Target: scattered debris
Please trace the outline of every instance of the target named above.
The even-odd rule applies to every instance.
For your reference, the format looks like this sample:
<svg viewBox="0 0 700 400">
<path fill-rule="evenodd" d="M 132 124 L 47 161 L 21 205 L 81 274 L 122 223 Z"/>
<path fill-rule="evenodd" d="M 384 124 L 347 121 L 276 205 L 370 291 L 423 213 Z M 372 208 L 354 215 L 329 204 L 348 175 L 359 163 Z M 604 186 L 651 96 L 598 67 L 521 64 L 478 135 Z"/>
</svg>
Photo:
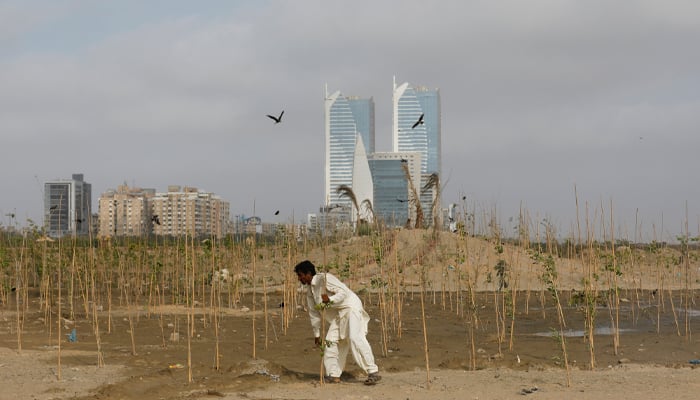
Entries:
<svg viewBox="0 0 700 400">
<path fill-rule="evenodd" d="M 220 397 L 224 397 L 226 396 L 222 393 L 216 390 L 210 389 L 209 388 L 206 392 L 207 395 Z"/>
<path fill-rule="evenodd" d="M 538 387 L 533 387 L 531 388 L 523 388 L 520 392 L 521 395 L 526 395 L 531 394 L 538 391 L 539 390 Z"/>
<path fill-rule="evenodd" d="M 70 334 L 66 334 L 67 337 L 69 342 L 73 343 L 77 342 L 77 332 L 75 328 L 73 328 Z"/>
<path fill-rule="evenodd" d="M 256 371 L 255 372 L 256 374 L 265 376 L 269 376 L 272 381 L 275 382 L 279 382 L 280 378 L 280 376 L 279 375 L 271 374 L 267 369 L 267 368 L 262 367 L 264 368 L 259 369 Z"/>
</svg>

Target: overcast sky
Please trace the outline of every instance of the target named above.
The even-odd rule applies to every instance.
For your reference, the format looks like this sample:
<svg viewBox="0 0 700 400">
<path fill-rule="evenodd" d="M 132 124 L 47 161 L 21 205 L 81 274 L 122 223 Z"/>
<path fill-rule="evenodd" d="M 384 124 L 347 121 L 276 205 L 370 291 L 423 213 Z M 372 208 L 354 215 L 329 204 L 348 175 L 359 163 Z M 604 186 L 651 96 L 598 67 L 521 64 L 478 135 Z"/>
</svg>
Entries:
<svg viewBox="0 0 700 400">
<path fill-rule="evenodd" d="M 697 236 L 700 208 L 699 162 L 700 136 L 700 2 L 694 1 L 396 1 L 120 1 L 0 0 L 0 223 L 13 223 L 6 214 L 15 213 L 16 223 L 41 222 L 43 182 L 80 173 L 92 184 L 94 211 L 100 194 L 123 183 L 165 191 L 168 185 L 194 186 L 219 195 L 231 203 L 231 214 L 259 215 L 264 221 L 302 221 L 322 203 L 324 182 L 324 84 L 347 95 L 375 98 L 377 151 L 390 151 L 392 80 L 441 89 L 444 206 L 465 197 L 478 211 L 495 209 L 506 231 L 522 206 L 534 222 L 547 218 L 566 236 L 576 224 L 576 190 L 583 225 L 587 205 L 590 219 L 609 219 L 612 208 L 617 234 L 634 240 L 635 225 L 646 234 L 642 239 L 668 240 L 683 232 L 687 213 L 690 235 Z M 285 110 L 284 121 L 277 126 L 264 116 Z"/>
</svg>

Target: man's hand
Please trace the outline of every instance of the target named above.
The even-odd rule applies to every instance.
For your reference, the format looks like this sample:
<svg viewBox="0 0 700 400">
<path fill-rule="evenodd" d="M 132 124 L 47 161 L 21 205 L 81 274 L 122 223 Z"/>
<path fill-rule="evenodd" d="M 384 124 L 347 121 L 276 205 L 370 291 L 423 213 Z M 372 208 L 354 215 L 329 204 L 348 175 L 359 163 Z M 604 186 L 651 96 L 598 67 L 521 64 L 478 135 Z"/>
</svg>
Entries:
<svg viewBox="0 0 700 400">
<path fill-rule="evenodd" d="M 315 337 L 314 340 L 316 346 L 321 346 L 321 341 L 320 337 Z"/>
<path fill-rule="evenodd" d="M 323 293 L 325 294 L 322 294 L 321 296 L 323 303 L 327 303 L 326 304 L 330 302 L 330 299 L 327 294 Z"/>
</svg>

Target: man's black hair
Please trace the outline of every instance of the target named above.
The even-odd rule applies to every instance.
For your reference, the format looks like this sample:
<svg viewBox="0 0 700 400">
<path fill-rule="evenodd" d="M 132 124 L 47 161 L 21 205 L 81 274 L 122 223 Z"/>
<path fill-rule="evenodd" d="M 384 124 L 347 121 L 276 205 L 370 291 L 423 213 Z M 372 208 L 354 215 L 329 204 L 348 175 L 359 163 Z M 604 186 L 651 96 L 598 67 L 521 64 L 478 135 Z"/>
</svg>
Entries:
<svg viewBox="0 0 700 400">
<path fill-rule="evenodd" d="M 316 275 L 316 270 L 314 264 L 308 260 L 306 260 L 297 264 L 294 269 L 295 273 L 301 273 L 305 274 L 309 273 L 313 276 Z"/>
</svg>

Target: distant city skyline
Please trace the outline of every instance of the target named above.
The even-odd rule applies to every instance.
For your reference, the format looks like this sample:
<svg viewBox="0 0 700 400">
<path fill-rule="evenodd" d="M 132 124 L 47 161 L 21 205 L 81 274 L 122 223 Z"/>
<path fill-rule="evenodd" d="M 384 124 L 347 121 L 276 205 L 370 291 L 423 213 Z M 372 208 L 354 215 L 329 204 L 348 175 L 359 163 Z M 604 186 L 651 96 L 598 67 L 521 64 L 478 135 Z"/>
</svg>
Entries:
<svg viewBox="0 0 700 400">
<path fill-rule="evenodd" d="M 441 110 L 439 89 L 429 89 L 423 86 L 414 87 L 407 82 L 397 86 L 395 76 L 393 81 L 392 110 L 393 129 L 391 133 L 394 157 L 388 156 L 383 151 L 380 160 L 388 161 L 392 159 L 399 161 L 418 160 L 418 170 L 403 170 L 399 162 L 392 171 L 392 162 L 371 161 L 375 153 L 375 118 L 373 98 L 346 97 L 339 90 L 329 95 L 326 87 L 325 104 L 325 149 L 325 186 L 326 200 L 322 207 L 344 206 L 350 213 L 353 221 L 358 217 L 368 221 L 372 220 L 371 210 L 377 198 L 382 199 L 378 214 L 392 226 L 412 226 L 411 221 L 416 224 L 416 210 L 408 211 L 409 205 L 413 208 L 419 200 L 425 217 L 420 223 L 432 224 L 432 207 L 441 208 L 436 189 L 424 190 L 431 174 L 441 175 L 442 154 L 441 143 Z M 356 204 L 347 196 L 340 196 L 337 190 L 342 187 L 352 188 Z M 411 185 L 407 186 L 401 182 L 410 178 Z M 406 192 L 400 193 L 395 190 L 399 187 L 404 187 Z M 400 156 L 416 152 L 417 157 Z M 387 196 L 394 196 L 394 202 L 387 201 Z M 373 167 L 380 168 L 382 172 L 372 171 Z M 374 178 L 382 184 L 374 185 Z M 360 208 L 359 214 L 355 213 L 355 208 Z M 364 201 L 369 201 L 369 205 L 363 205 Z M 393 184 L 392 179 L 400 181 Z"/>
<path fill-rule="evenodd" d="M 441 90 L 443 206 L 466 203 L 475 215 L 493 215 L 506 234 L 514 234 L 521 213 L 536 227 L 547 221 L 561 237 L 578 236 L 577 226 L 588 226 L 597 237 L 614 228 L 616 237 L 637 241 L 672 240 L 687 230 L 694 237 L 700 229 L 700 188 L 694 183 L 699 134 L 700 53 L 691 50 L 700 39 L 700 3 L 674 0 L 662 2 L 534 1 L 475 2 L 450 0 L 433 3 L 427 13 L 423 1 L 381 2 L 358 0 L 350 3 L 313 0 L 309 2 L 154 1 L 85 2 L 5 0 L 0 7 L 0 219 L 2 226 L 22 226 L 43 221 L 43 183 L 82 171 L 96 195 L 125 181 L 139 187 L 195 186 L 231 201 L 231 214 L 257 215 L 272 222 L 299 223 L 324 203 L 324 84 L 349 96 L 372 97 L 375 105 L 376 152 L 393 151 L 392 78 Z M 265 115 L 278 115 L 286 111 L 278 125 Z"/>
</svg>

